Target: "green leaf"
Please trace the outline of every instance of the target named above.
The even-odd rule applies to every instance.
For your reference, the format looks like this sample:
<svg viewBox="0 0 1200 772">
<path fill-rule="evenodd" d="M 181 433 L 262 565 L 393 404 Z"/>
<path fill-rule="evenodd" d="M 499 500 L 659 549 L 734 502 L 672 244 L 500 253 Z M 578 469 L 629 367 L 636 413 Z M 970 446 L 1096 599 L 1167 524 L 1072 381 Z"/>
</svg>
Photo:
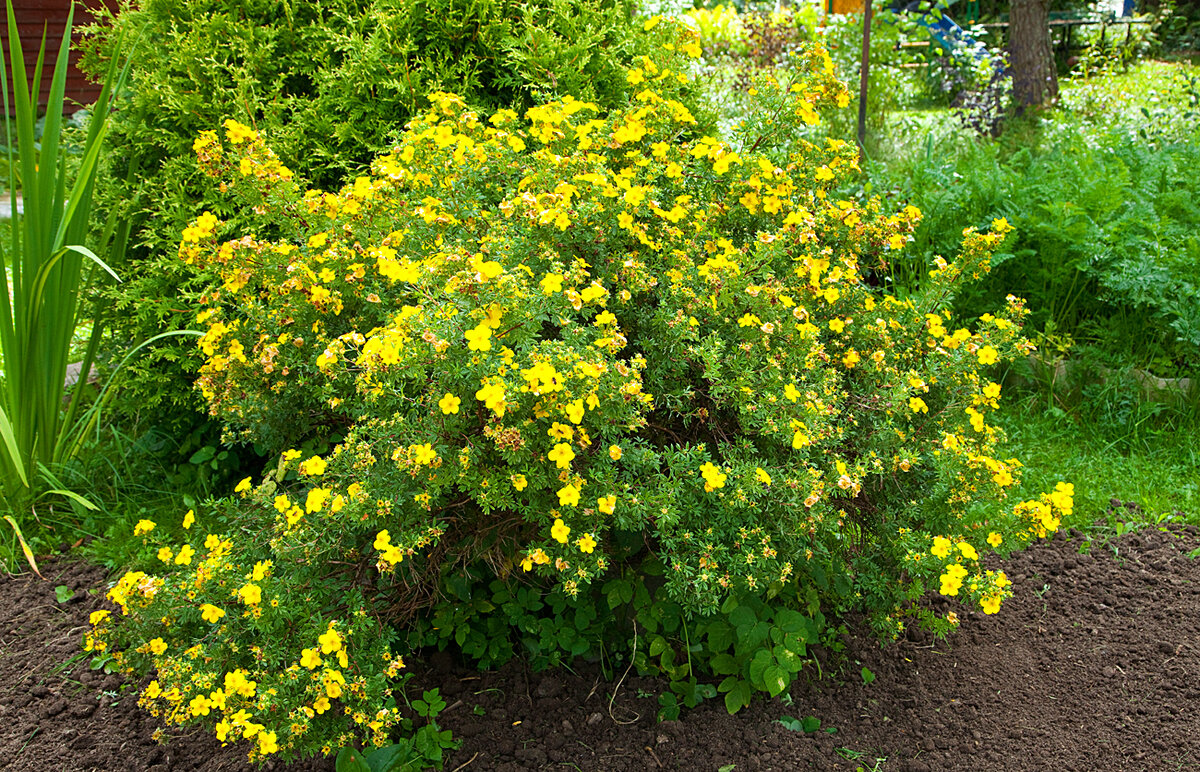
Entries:
<svg viewBox="0 0 1200 772">
<path fill-rule="evenodd" d="M 750 683 L 757 688 L 764 691 L 770 689 L 765 679 L 764 674 L 767 668 L 773 666 L 774 662 L 769 652 L 765 650 L 759 650 L 755 655 L 750 664 L 749 672 L 750 678 Z"/>
<path fill-rule="evenodd" d="M 336 757 L 335 764 L 335 772 L 372 772 L 371 767 L 367 763 L 364 756 L 356 749 L 348 747 L 343 747 Z"/>
<path fill-rule="evenodd" d="M 790 680 L 784 670 L 778 666 L 773 664 L 766 667 L 762 674 L 763 681 L 770 696 L 775 697 L 786 690 L 790 682 Z"/>
<path fill-rule="evenodd" d="M 734 714 L 751 703 L 752 688 L 750 683 L 744 680 L 739 680 L 725 695 L 725 705 L 729 714 Z"/>
<path fill-rule="evenodd" d="M 861 670 L 861 676 L 864 683 L 868 685 L 872 683 L 876 678 L 875 674 L 865 666 Z"/>
<path fill-rule="evenodd" d="M 728 616 L 729 624 L 740 631 L 754 625 L 758 620 L 753 610 L 746 606 L 742 605 L 734 609 Z"/>
<path fill-rule="evenodd" d="M 65 489 L 51 489 L 44 492 L 42 495 L 60 495 L 78 504 L 86 509 L 93 511 L 98 511 L 98 506 L 87 499 L 76 493 Z"/>
<path fill-rule="evenodd" d="M 821 725 L 820 719 L 814 716 L 809 716 L 803 719 L 802 724 L 803 731 L 810 733 L 817 731 Z"/>
<path fill-rule="evenodd" d="M 711 658 L 709 662 L 709 669 L 716 675 L 731 675 L 737 673 L 739 669 L 737 661 L 732 655 L 726 653 L 722 653 Z"/>
<path fill-rule="evenodd" d="M 75 593 L 71 588 L 65 585 L 59 585 L 55 587 L 55 596 L 58 603 L 65 603 L 74 597 Z"/>
<path fill-rule="evenodd" d="M 411 745 L 406 742 L 394 744 L 373 750 L 366 756 L 365 761 L 372 772 L 390 772 L 394 770 L 401 769 L 411 761 Z"/>
<path fill-rule="evenodd" d="M 214 457 L 216 453 L 216 448 L 211 445 L 206 445 L 192 455 L 188 461 L 189 464 L 198 465 L 206 463 Z"/>
<path fill-rule="evenodd" d="M 805 731 L 803 722 L 799 719 L 785 716 L 776 721 L 785 728 L 791 731 L 798 732 Z"/>
</svg>

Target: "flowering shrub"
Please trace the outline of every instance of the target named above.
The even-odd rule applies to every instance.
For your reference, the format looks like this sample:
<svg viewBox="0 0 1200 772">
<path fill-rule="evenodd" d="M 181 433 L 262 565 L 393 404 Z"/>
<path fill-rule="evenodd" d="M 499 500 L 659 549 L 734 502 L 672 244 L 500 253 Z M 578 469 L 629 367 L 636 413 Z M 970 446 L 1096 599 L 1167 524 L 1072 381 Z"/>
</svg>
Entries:
<svg viewBox="0 0 1200 772">
<path fill-rule="evenodd" d="M 142 701 L 172 722 L 214 722 L 220 739 L 250 738 L 256 755 L 326 751 L 357 739 L 379 743 L 400 718 L 386 691 L 402 664 L 390 642 L 437 602 L 438 581 L 462 567 L 487 564 L 498 577 L 577 597 L 597 579 L 656 562 L 677 621 L 693 614 L 729 622 L 708 637 L 739 648 L 712 671 L 732 678 L 722 689 L 781 691 L 801 664 L 799 638 L 835 592 L 895 635 L 925 583 L 993 614 L 1010 590 L 1003 574 L 981 569 L 982 553 L 1047 534 L 1070 507 L 1070 488 L 1005 509 L 997 504 L 1019 477 L 1020 464 L 1000 454 L 1001 433 L 987 422 L 1001 395 L 987 368 L 1030 347 L 1018 335 L 1024 308 L 1016 298 L 973 330 L 954 326 L 946 310 L 959 286 L 982 273 L 1008 225 L 998 220 L 989 234 L 965 230 L 962 254 L 951 263 L 939 258 L 924 292 L 902 300 L 878 290 L 876 276 L 904 246 L 921 213 L 881 211 L 878 201 L 835 200 L 833 185 L 856 166 L 855 148 L 833 139 L 816 145 L 802 138 L 821 110 L 846 98 L 827 55 L 808 51 L 796 82 L 761 81 L 757 114 L 730 143 L 698 134 L 688 108 L 670 95 L 681 75 L 646 58 L 627 77 L 639 90 L 630 106 L 600 120 L 594 105 L 569 98 L 484 119 L 444 92 L 367 174 L 336 193 L 302 190 L 256 132 L 232 121 L 194 143 L 201 165 L 274 226 L 271 238 L 221 233 L 221 221 L 206 213 L 184 231 L 180 259 L 220 274 L 222 284 L 204 297 L 200 391 L 231 437 L 281 449 L 278 468 L 190 526 L 198 536 L 184 545 L 158 542 L 162 572 L 127 574 L 110 593 L 123 614 L 100 622 L 90 641 L 130 668 L 158 670 Z M 342 437 L 324 457 L 287 449 L 318 433 Z M 636 603 L 633 588 L 609 584 L 609 605 Z M 741 635 L 764 617 L 781 637 Z M 766 597 L 810 606 L 757 612 Z M 670 665 L 665 638 L 649 649 Z"/>
</svg>

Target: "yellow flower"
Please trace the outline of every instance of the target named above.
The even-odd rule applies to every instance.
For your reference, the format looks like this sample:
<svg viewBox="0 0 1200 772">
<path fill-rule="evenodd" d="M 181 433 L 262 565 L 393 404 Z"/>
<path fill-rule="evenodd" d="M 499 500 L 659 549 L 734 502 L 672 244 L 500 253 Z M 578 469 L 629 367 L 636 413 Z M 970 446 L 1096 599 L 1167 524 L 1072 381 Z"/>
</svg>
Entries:
<svg viewBox="0 0 1200 772">
<path fill-rule="evenodd" d="M 195 552 L 194 548 L 186 544 L 181 546 L 174 562 L 178 565 L 188 565 L 192 562 L 192 558 Z"/>
<path fill-rule="evenodd" d="M 307 495 L 306 502 L 306 511 L 310 513 L 319 511 L 324 508 L 331 494 L 331 489 L 318 487 L 311 489 Z"/>
<path fill-rule="evenodd" d="M 568 418 L 572 423 L 577 425 L 581 423 L 585 410 L 583 399 L 581 398 L 568 404 L 565 409 L 566 414 Z"/>
<path fill-rule="evenodd" d="M 244 604 L 252 606 L 261 602 L 261 589 L 258 585 L 252 584 L 247 584 L 238 590 L 238 594 Z"/>
<path fill-rule="evenodd" d="M 547 295 L 562 291 L 564 277 L 560 274 L 552 273 L 547 273 L 539 284 Z"/>
<path fill-rule="evenodd" d="M 159 549 L 157 553 L 157 558 L 162 562 L 168 564 L 170 563 L 173 557 L 173 551 L 168 547 L 164 546 Z"/>
<path fill-rule="evenodd" d="M 700 471 L 705 481 L 705 490 L 708 491 L 723 487 L 727 476 L 717 467 L 710 462 L 707 462 L 701 466 Z"/>
<path fill-rule="evenodd" d="M 599 510 L 606 514 L 613 514 L 615 510 L 615 505 L 617 500 L 614 495 L 608 495 L 610 496 L 598 498 L 597 502 Z"/>
<path fill-rule="evenodd" d="M 1056 484 L 1055 491 L 1050 494 L 1051 503 L 1057 508 L 1065 514 L 1071 514 L 1073 507 L 1073 501 L 1074 489 L 1073 484 L 1062 482 Z"/>
<path fill-rule="evenodd" d="M 610 457 L 613 461 L 617 461 L 622 458 L 623 452 L 621 448 L 617 445 L 611 445 L 608 452 Z"/>
<path fill-rule="evenodd" d="M 258 735 L 259 751 L 264 755 L 278 751 L 277 736 L 274 731 L 260 731 Z"/>
<path fill-rule="evenodd" d="M 200 607 L 204 621 L 211 623 L 217 623 L 226 613 L 223 609 L 219 608 L 214 605 L 205 603 Z"/>
<path fill-rule="evenodd" d="M 448 415 L 457 414 L 461 403 L 461 399 L 451 393 L 447 392 L 443 398 L 438 403 L 439 407 L 444 414 Z"/>
<path fill-rule="evenodd" d="M 966 542 L 960 542 L 957 546 L 964 557 L 971 560 L 978 560 L 978 553 L 972 545 Z"/>
<path fill-rule="evenodd" d="M 484 322 L 471 329 L 464 332 L 464 336 L 468 343 L 468 349 L 472 351 L 488 351 L 492 348 L 491 337 L 491 328 Z"/>
<path fill-rule="evenodd" d="M 161 655 L 168 649 L 167 645 L 162 638 L 154 638 L 148 642 L 148 647 L 150 652 L 155 655 Z"/>
<path fill-rule="evenodd" d="M 156 523 L 150 520 L 142 519 L 137 522 L 133 532 L 135 536 L 151 532 L 156 527 Z"/>
<path fill-rule="evenodd" d="M 548 453 L 547 458 L 556 463 L 557 468 L 564 469 L 568 468 L 571 461 L 575 458 L 575 454 L 570 445 L 566 443 L 559 443 Z"/>
<path fill-rule="evenodd" d="M 510 479 L 515 490 L 520 491 L 524 490 L 528 484 L 526 477 L 522 474 L 515 474 Z"/>
<path fill-rule="evenodd" d="M 996 532 L 990 532 L 987 538 L 987 543 L 994 548 L 1000 546 L 1003 540 L 1002 536 Z"/>
<path fill-rule="evenodd" d="M 557 491 L 560 506 L 577 506 L 580 499 L 580 489 L 572 485 L 568 484 Z"/>
<path fill-rule="evenodd" d="M 304 648 L 300 660 L 300 664 L 307 669 L 314 669 L 323 663 L 316 649 L 310 648 Z"/>
<path fill-rule="evenodd" d="M 210 700 L 203 695 L 197 695 L 189 702 L 189 711 L 192 716 L 205 716 L 209 714 L 212 704 Z"/>
<path fill-rule="evenodd" d="M 331 708 L 329 700 L 326 696 L 322 695 L 313 702 L 312 709 L 318 714 L 322 714 Z"/>
<path fill-rule="evenodd" d="M 97 625 L 111 614 L 108 610 L 98 610 L 92 612 L 89 617 L 89 623 L 93 626 Z"/>
<path fill-rule="evenodd" d="M 985 614 L 991 615 L 996 614 L 999 610 L 1002 600 L 1000 595 L 988 595 L 981 599 L 981 607 Z"/>
<path fill-rule="evenodd" d="M 932 547 L 930 551 L 934 556 L 944 559 L 949 553 L 952 547 L 950 540 L 944 537 L 939 536 L 934 538 Z"/>
<path fill-rule="evenodd" d="M 925 402 L 919 397 L 911 397 L 909 400 L 909 406 L 913 413 L 918 414 L 923 412 L 928 414 L 928 408 Z"/>
<path fill-rule="evenodd" d="M 313 456 L 300 464 L 299 470 L 301 474 L 312 476 L 319 476 L 325 473 L 327 462 L 318 456 Z"/>
<path fill-rule="evenodd" d="M 784 393 L 785 398 L 792 402 L 796 402 L 801 394 L 794 384 L 789 383 L 785 386 Z"/>
<path fill-rule="evenodd" d="M 772 479 L 769 474 L 763 468 L 756 468 L 755 476 L 761 482 L 769 486 L 771 485 Z"/>
<path fill-rule="evenodd" d="M 576 543 L 581 552 L 589 554 L 593 552 L 597 544 L 591 533 L 585 533 Z"/>
<path fill-rule="evenodd" d="M 984 346 L 977 351 L 977 357 L 979 362 L 984 365 L 988 365 L 993 364 L 998 361 L 998 353 L 996 349 L 991 346 Z"/>
<path fill-rule="evenodd" d="M 182 526 L 185 530 L 190 529 L 191 525 L 195 522 L 194 510 L 190 509 L 184 516 Z"/>
<path fill-rule="evenodd" d="M 283 460 L 288 461 L 294 460 L 301 457 L 302 453 L 298 450 L 294 449 L 289 449 L 283 453 Z"/>
<path fill-rule="evenodd" d="M 334 653 L 341 649 L 342 645 L 342 637 L 331 627 L 321 634 L 318 639 L 318 643 L 320 644 L 322 653 L 327 654 Z"/>
<path fill-rule="evenodd" d="M 411 446 L 410 450 L 412 450 L 414 462 L 419 465 L 428 465 L 433 463 L 438 457 L 437 451 L 433 450 L 430 443 Z"/>
<path fill-rule="evenodd" d="M 482 386 L 475 394 L 476 399 L 482 401 L 488 409 L 493 411 L 497 417 L 503 417 L 507 406 L 505 399 L 505 387 L 501 384 L 492 383 Z"/>
<path fill-rule="evenodd" d="M 566 544 L 571 530 L 564 522 L 561 518 L 555 520 L 551 530 L 551 536 L 560 543 Z"/>
</svg>

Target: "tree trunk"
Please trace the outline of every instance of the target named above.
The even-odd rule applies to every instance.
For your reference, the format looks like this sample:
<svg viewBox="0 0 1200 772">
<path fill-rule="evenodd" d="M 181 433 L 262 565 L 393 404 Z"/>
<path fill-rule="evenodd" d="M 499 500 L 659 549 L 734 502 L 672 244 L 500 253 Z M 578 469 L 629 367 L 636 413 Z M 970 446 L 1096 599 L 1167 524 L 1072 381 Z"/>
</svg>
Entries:
<svg viewBox="0 0 1200 772">
<path fill-rule="evenodd" d="M 1049 0 L 1011 0 L 1009 34 L 1009 55 L 1013 78 L 1013 99 L 1019 111 L 1029 106 L 1045 104 L 1056 99 L 1058 94 L 1057 73 L 1050 39 L 1048 9 Z"/>
</svg>

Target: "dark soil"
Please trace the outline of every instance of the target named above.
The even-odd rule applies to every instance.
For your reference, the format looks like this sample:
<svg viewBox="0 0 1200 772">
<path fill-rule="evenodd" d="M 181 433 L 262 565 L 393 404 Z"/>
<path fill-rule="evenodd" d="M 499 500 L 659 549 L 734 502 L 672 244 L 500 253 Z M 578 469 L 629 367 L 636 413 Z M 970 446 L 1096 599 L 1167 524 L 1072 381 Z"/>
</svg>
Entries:
<svg viewBox="0 0 1200 772">
<path fill-rule="evenodd" d="M 1083 540 L 1060 537 L 1014 557 L 1005 564 L 1016 594 L 995 617 L 965 612 L 959 634 L 938 643 L 918 635 L 882 649 L 870 637 L 851 633 L 840 665 L 823 657 L 825 680 L 793 687 L 790 703 L 763 699 L 732 718 L 715 699 L 671 722 L 655 723 L 659 682 L 632 676 L 615 685 L 586 670 L 531 673 L 519 662 L 487 674 L 458 668 L 444 655 L 431 657 L 412 684 L 440 685 L 449 705 L 441 720 L 464 743 L 449 759 L 445 770 L 804 770 L 1174 770 L 1200 766 L 1200 561 L 1187 557 L 1200 543 L 1195 527 L 1140 531 L 1082 553 Z M 208 734 L 160 728 L 136 707 L 136 693 L 118 678 L 91 671 L 78 646 L 89 615 L 100 603 L 89 591 L 104 582 L 99 568 L 58 562 L 43 571 L 46 581 L 30 575 L 0 579 L 0 768 L 16 770 L 249 770 L 242 747 L 222 747 Z M 786 729 L 777 719 L 819 717 L 822 729 L 811 733 Z M 273 766 L 280 770 L 332 770 L 331 761 Z M 76 597 L 60 605 L 54 596 L 56 584 L 74 588 Z M 873 683 L 863 683 L 862 666 L 874 673 Z"/>
</svg>

